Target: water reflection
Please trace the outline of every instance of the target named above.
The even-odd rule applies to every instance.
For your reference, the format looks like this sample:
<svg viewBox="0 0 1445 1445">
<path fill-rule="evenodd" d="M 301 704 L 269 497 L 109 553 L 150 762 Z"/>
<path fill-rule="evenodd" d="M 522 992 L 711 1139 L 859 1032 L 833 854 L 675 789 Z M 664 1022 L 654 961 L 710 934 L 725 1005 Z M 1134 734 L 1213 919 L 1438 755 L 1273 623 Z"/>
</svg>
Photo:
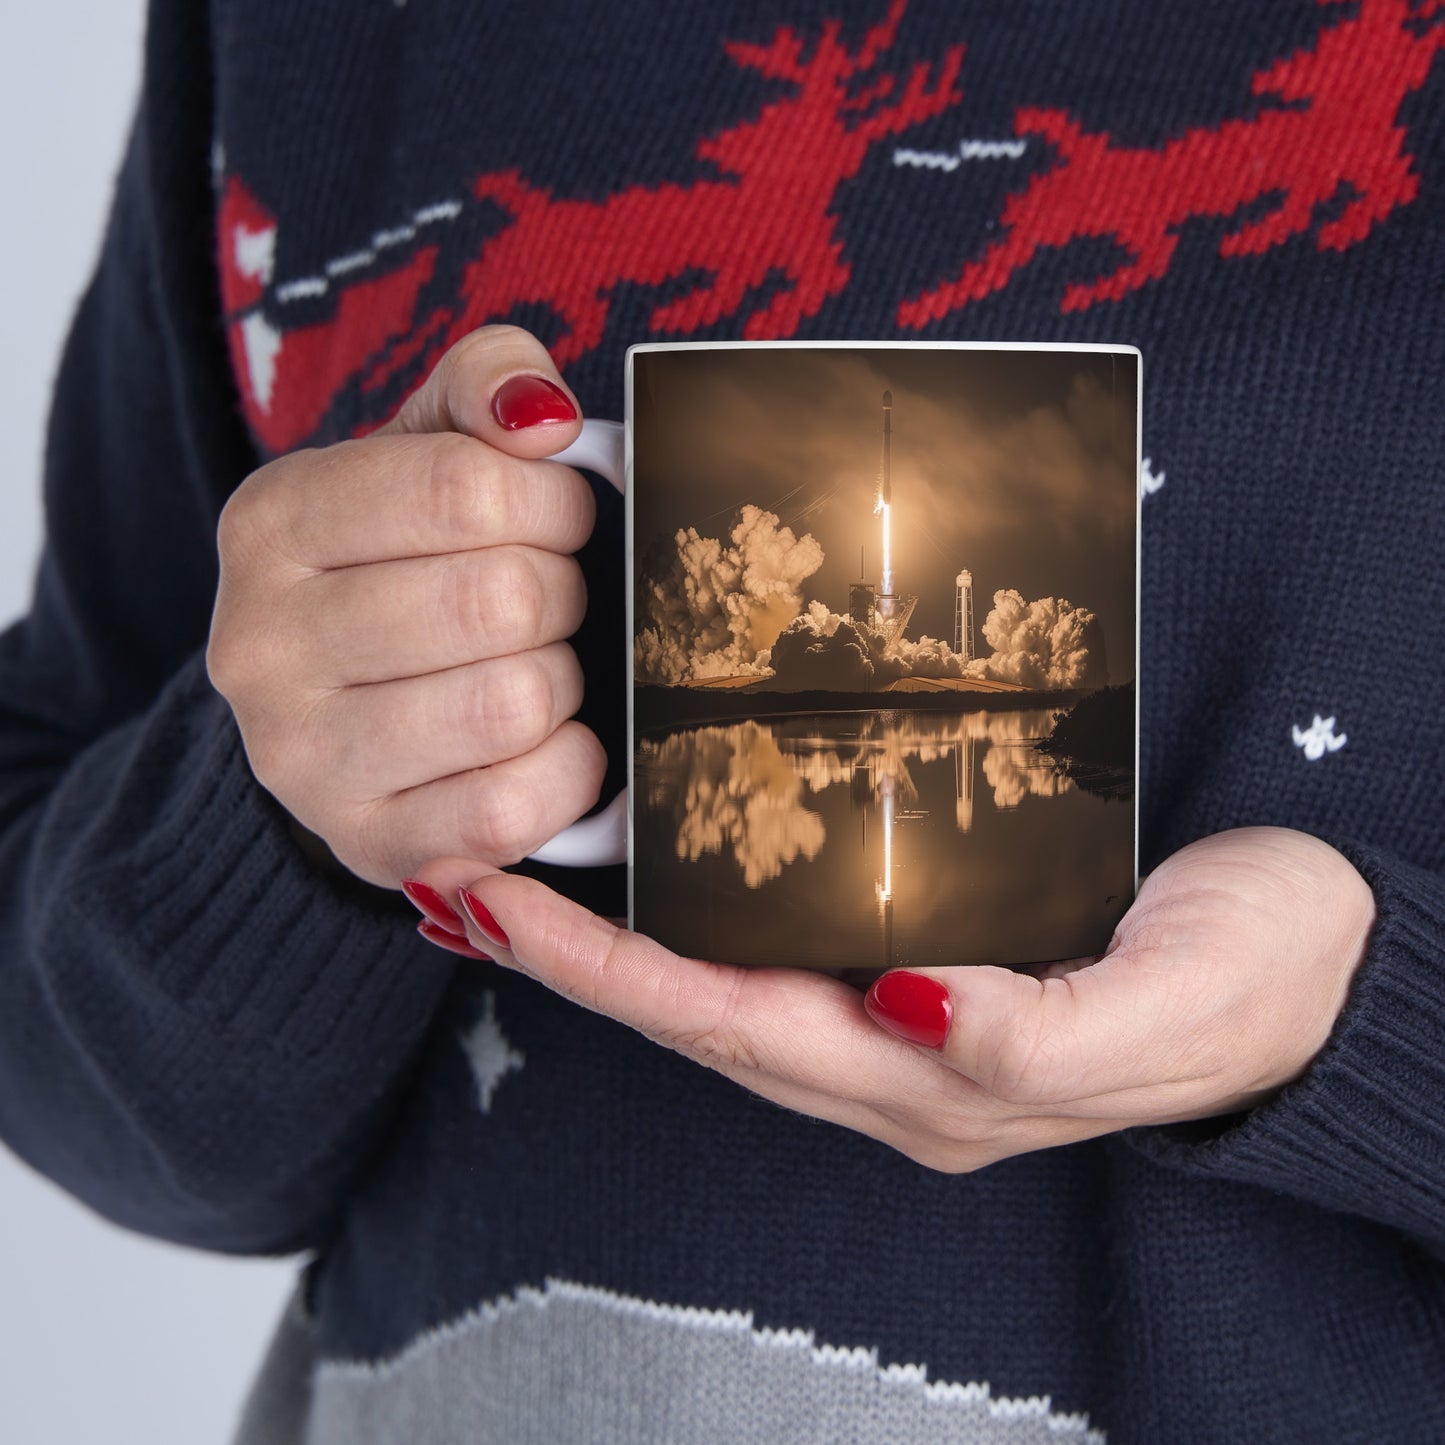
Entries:
<svg viewBox="0 0 1445 1445">
<path fill-rule="evenodd" d="M 804 720 L 830 728 L 799 731 L 797 720 L 759 721 L 686 729 L 659 740 L 642 738 L 638 751 L 638 782 L 651 809 L 674 819 L 677 858 L 695 861 L 707 853 L 731 856 L 749 889 L 773 880 L 794 860 L 816 858 L 827 837 L 823 818 L 807 806 L 804 795 L 847 784 L 856 802 L 873 801 L 883 827 L 885 859 L 891 862 L 892 830 L 897 817 L 914 815 L 920 794 L 909 764 L 950 761 L 955 782 L 954 823 L 961 833 L 973 826 L 975 761 L 982 746 L 984 776 L 992 790 L 995 809 L 1013 809 L 1029 796 L 1054 797 L 1073 788 L 1071 781 L 1034 755 L 1031 744 L 1052 730 L 1052 712 L 1039 709 L 966 714 L 892 713 Z M 844 720 L 857 730 L 838 730 Z"/>
<path fill-rule="evenodd" d="M 1050 709 L 954 712 L 907 711 L 799 716 L 684 728 L 638 741 L 634 782 L 634 914 L 638 927 L 683 954 L 734 961 L 841 965 L 1038 960 L 1100 951 L 1127 903 L 1133 884 L 1133 805 L 1107 802 L 1079 788 L 1033 745 L 1052 730 Z"/>
<path fill-rule="evenodd" d="M 755 888 L 780 875 L 785 865 L 800 857 L 814 859 L 827 836 L 822 819 L 803 805 L 803 794 L 810 781 L 792 768 L 767 727 L 750 721 L 727 727 L 706 727 L 675 734 L 659 743 L 643 740 L 640 747 L 639 779 L 651 808 L 671 815 L 676 828 L 675 856 L 694 862 L 705 854 L 728 854 L 737 865 L 748 888 Z"/>
</svg>

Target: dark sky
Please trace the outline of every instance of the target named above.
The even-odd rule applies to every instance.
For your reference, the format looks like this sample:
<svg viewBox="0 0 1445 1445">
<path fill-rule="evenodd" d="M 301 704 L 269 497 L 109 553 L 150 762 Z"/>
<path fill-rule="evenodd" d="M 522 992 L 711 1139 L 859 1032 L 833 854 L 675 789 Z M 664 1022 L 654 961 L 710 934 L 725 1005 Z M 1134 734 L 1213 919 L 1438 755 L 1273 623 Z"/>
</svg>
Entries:
<svg viewBox="0 0 1445 1445">
<path fill-rule="evenodd" d="M 868 579 L 877 584 L 881 567 L 880 524 L 873 511 L 882 456 L 882 392 L 893 393 L 892 467 L 893 565 L 897 592 L 920 597 L 908 635 L 953 638 L 954 578 L 961 567 L 973 572 L 977 649 L 986 651 L 979 632 L 996 589 L 1014 587 L 1028 600 L 1054 595 L 1095 611 L 1105 632 L 1111 682 L 1133 677 L 1136 474 L 1136 359 L 1133 354 L 869 347 L 639 352 L 634 357 L 635 518 L 637 556 L 644 557 L 650 544 L 690 524 L 704 536 L 726 538 L 739 508 L 748 501 L 774 512 L 799 535 L 811 531 L 827 557 L 802 592 L 843 613 L 864 546 Z"/>
</svg>

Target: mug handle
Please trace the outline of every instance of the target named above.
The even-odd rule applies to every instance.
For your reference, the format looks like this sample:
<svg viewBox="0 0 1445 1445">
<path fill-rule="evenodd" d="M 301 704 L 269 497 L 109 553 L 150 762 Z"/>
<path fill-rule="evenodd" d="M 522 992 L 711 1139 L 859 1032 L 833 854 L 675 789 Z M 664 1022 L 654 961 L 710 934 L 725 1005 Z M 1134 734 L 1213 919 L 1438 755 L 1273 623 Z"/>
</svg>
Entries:
<svg viewBox="0 0 1445 1445">
<path fill-rule="evenodd" d="M 564 866 L 580 867 L 601 866 L 627 861 L 628 792 L 624 789 L 599 813 L 572 824 L 529 856 L 533 861 Z M 552 458 L 567 465 L 604 476 L 620 493 L 625 491 L 625 427 L 619 422 L 585 419 L 578 439 Z"/>
</svg>

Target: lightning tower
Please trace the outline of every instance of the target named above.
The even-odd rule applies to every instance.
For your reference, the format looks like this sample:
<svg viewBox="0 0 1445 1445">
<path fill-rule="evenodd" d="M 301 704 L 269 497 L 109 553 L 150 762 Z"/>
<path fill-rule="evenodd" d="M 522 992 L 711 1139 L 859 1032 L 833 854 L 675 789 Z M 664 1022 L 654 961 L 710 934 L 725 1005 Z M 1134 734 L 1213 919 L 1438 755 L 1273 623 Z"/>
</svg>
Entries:
<svg viewBox="0 0 1445 1445">
<path fill-rule="evenodd" d="M 965 569 L 960 571 L 956 578 L 957 591 L 955 617 L 954 653 L 967 662 L 974 658 L 974 628 L 971 572 Z"/>
</svg>

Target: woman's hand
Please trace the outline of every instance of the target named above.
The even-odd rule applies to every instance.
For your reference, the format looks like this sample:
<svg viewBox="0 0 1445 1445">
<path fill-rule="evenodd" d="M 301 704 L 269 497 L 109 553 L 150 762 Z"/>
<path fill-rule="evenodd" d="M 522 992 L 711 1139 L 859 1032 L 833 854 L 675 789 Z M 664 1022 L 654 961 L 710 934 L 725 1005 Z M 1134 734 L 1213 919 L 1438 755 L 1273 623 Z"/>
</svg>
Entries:
<svg viewBox="0 0 1445 1445">
<path fill-rule="evenodd" d="M 218 527 L 221 574 L 207 657 L 212 683 L 232 705 L 254 774 L 301 826 L 323 839 L 342 866 L 372 883 L 393 887 L 431 856 L 461 854 L 492 865 L 516 862 L 585 812 L 598 797 L 606 761 L 595 736 L 571 718 L 582 698 L 582 670 L 566 641 L 583 618 L 586 591 L 573 554 L 589 537 L 594 521 L 593 493 L 576 471 L 543 459 L 576 439 L 580 413 L 541 344 L 523 330 L 498 326 L 478 331 L 454 347 L 391 423 L 367 439 L 285 456 L 249 476 L 226 505 Z"/>
<path fill-rule="evenodd" d="M 1314 837 L 1282 828 L 1249 828 L 1208 837 L 1181 850 L 1149 875 L 1105 955 L 1022 974 L 993 966 L 896 970 L 876 982 L 865 999 L 842 981 L 801 970 L 736 968 L 681 958 L 582 909 L 536 882 L 448 858 L 429 863 L 422 875 L 434 889 L 462 903 L 471 945 L 588 1008 L 610 1015 L 782 1105 L 865 1133 L 940 1171 L 963 1172 L 1015 1155 L 1135 1126 L 1211 1116 L 1255 1107 L 1301 1074 L 1324 1044 L 1343 1005 L 1373 924 L 1374 902 L 1368 886 L 1345 857 Z"/>
</svg>

